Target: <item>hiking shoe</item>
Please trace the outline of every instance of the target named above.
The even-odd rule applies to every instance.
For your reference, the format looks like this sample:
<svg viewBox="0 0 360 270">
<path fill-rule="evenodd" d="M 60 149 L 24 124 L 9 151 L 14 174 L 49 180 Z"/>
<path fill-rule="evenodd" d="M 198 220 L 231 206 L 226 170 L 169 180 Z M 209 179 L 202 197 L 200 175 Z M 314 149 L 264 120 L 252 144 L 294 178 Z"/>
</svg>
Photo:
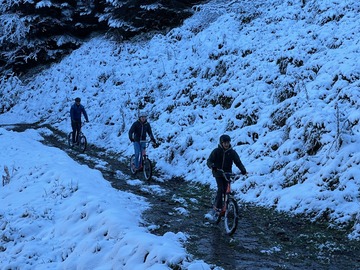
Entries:
<svg viewBox="0 0 360 270">
<path fill-rule="evenodd" d="M 206 217 L 204 218 L 210 221 L 215 222 L 217 219 L 213 214 L 211 211 L 208 213 L 206 213 L 204 217 Z"/>
<path fill-rule="evenodd" d="M 219 211 L 214 210 L 216 209 L 211 209 L 206 215 L 205 213 L 205 218 L 211 221 L 217 221 L 219 216 Z"/>
</svg>

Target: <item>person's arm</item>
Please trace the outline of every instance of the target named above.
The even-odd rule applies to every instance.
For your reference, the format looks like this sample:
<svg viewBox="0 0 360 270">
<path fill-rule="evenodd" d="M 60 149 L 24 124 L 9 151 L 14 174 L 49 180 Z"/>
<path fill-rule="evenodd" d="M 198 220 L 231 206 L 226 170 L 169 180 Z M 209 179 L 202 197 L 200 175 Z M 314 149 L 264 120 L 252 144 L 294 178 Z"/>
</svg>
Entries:
<svg viewBox="0 0 360 270">
<path fill-rule="evenodd" d="M 84 107 L 82 105 L 82 111 L 84 115 L 86 122 L 89 122 L 88 117 L 88 116 Z"/>
<path fill-rule="evenodd" d="M 70 113 L 71 123 L 73 120 L 74 114 L 73 116 L 74 112 L 73 106 L 71 106 Z"/>
<path fill-rule="evenodd" d="M 234 153 L 233 156 L 233 160 L 235 164 L 239 169 L 243 175 L 247 174 L 247 172 L 245 168 L 245 167 L 241 161 L 239 156 L 235 150 L 232 152 Z"/>
<path fill-rule="evenodd" d="M 218 171 L 218 167 L 216 160 L 217 154 L 218 156 L 218 151 L 216 147 L 211 153 L 207 161 L 207 165 L 212 171 L 212 175 L 215 177 L 219 177 L 221 175 Z"/>
<path fill-rule="evenodd" d="M 134 122 L 129 130 L 128 135 L 130 141 L 133 142 L 134 142 L 133 134 L 134 132 L 135 123 Z"/>
<path fill-rule="evenodd" d="M 216 149 L 214 149 L 209 156 L 207 160 L 207 165 L 210 169 L 214 168 L 215 164 L 214 165 L 215 161 L 215 155 Z"/>
<path fill-rule="evenodd" d="M 155 145 L 156 143 L 156 141 L 152 132 L 152 130 L 150 125 L 148 122 L 148 125 L 147 132 L 151 140 Z"/>
</svg>

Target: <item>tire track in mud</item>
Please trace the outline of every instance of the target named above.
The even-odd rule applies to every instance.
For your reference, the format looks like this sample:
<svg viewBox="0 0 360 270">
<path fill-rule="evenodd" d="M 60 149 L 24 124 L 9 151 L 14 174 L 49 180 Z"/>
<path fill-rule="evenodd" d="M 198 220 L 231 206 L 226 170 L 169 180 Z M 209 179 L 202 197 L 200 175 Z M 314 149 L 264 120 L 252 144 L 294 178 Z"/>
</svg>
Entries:
<svg viewBox="0 0 360 270">
<path fill-rule="evenodd" d="M 78 162 L 101 171 L 105 179 L 109 181 L 114 188 L 136 194 L 147 198 L 152 207 L 143 214 L 146 225 L 154 234 L 161 235 L 167 232 L 185 232 L 188 236 L 188 241 L 184 244 L 189 253 L 198 259 L 217 266 L 227 270 L 240 269 L 338 269 L 346 270 L 360 269 L 360 242 L 347 240 L 345 231 L 329 229 L 325 223 L 314 224 L 299 217 L 293 217 L 270 210 L 250 205 L 240 204 L 241 217 L 237 231 L 232 238 L 227 236 L 222 228 L 222 223 L 215 225 L 204 219 L 204 215 L 210 208 L 210 197 L 211 191 L 208 186 L 187 182 L 179 178 L 164 181 L 156 171 L 154 176 L 155 180 L 149 183 L 131 175 L 127 165 L 119 160 L 123 160 L 119 154 L 109 152 L 90 143 L 85 153 L 81 154 L 67 146 L 67 135 L 49 125 L 36 124 L 10 125 L 3 127 L 19 132 L 29 129 L 45 128 L 52 132 L 43 132 L 44 144 L 57 147 L 67 152 L 69 156 Z"/>
</svg>

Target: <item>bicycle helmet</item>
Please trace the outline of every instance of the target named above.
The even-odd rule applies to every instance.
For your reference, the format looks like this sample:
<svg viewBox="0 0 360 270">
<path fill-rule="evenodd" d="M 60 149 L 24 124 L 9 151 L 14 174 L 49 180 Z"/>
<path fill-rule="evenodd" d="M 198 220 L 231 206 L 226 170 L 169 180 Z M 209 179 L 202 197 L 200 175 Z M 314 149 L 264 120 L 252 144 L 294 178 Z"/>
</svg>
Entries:
<svg viewBox="0 0 360 270">
<path fill-rule="evenodd" d="M 231 142 L 231 139 L 229 135 L 224 134 L 220 136 L 220 144 L 222 144 L 224 142 Z"/>
<path fill-rule="evenodd" d="M 139 114 L 139 118 L 142 117 L 147 117 L 147 113 L 145 111 L 141 111 Z"/>
<path fill-rule="evenodd" d="M 81 100 L 78 96 L 76 99 L 75 97 L 75 102 L 81 102 Z"/>
</svg>

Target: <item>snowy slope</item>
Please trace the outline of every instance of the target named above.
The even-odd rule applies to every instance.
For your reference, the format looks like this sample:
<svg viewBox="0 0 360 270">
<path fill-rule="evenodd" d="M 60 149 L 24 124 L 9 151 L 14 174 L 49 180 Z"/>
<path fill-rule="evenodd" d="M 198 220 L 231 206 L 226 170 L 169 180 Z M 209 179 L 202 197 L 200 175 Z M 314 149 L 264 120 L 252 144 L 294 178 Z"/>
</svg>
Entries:
<svg viewBox="0 0 360 270">
<path fill-rule="evenodd" d="M 270 207 L 275 206 L 278 210 L 304 214 L 315 220 L 325 218 L 335 225 L 354 226 L 350 237 L 359 238 L 360 226 L 357 222 L 360 155 L 359 93 L 360 5 L 357 1 L 325 0 L 299 1 L 252 1 L 213 1 L 197 8 L 198 12 L 181 27 L 171 30 L 167 35 L 157 35 L 150 40 L 138 40 L 117 44 L 103 37 L 93 39 L 57 64 L 27 80 L 8 79 L 1 82 L 3 104 L 17 103 L 8 113 L 1 115 L 0 122 L 45 121 L 65 131 L 70 130 L 69 109 L 74 98 L 79 95 L 87 109 L 91 122 L 85 130 L 89 141 L 121 153 L 125 160 L 133 151 L 127 133 L 140 108 L 149 111 L 149 120 L 161 145 L 158 149 L 151 151 L 151 156 L 167 178 L 181 176 L 189 180 L 215 184 L 205 160 L 216 145 L 220 135 L 227 132 L 233 139 L 232 144 L 250 173 L 246 180 L 233 186 L 240 192 L 239 199 Z"/>
</svg>

